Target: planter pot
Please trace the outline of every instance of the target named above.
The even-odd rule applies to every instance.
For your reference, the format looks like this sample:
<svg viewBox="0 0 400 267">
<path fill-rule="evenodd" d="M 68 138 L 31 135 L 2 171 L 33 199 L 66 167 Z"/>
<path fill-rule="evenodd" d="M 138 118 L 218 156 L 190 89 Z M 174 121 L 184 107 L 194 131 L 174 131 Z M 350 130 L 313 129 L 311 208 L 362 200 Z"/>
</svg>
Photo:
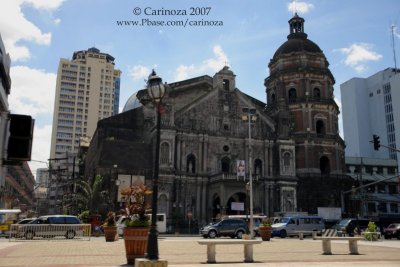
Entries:
<svg viewBox="0 0 400 267">
<path fill-rule="evenodd" d="M 123 235 L 125 246 L 126 253 L 127 263 L 134 265 L 135 259 L 138 258 L 144 258 L 147 248 L 148 235 L 149 231 L 149 227 L 125 227 L 123 230 Z"/>
<path fill-rule="evenodd" d="M 364 232 L 363 234 L 365 239 L 369 241 L 377 241 L 380 237 L 380 232 Z"/>
<path fill-rule="evenodd" d="M 117 226 L 103 226 L 104 233 L 106 242 L 113 242 L 118 240 Z"/>
<path fill-rule="evenodd" d="M 270 226 L 260 226 L 259 229 L 259 233 L 263 241 L 270 241 L 272 231 L 272 227 Z"/>
</svg>

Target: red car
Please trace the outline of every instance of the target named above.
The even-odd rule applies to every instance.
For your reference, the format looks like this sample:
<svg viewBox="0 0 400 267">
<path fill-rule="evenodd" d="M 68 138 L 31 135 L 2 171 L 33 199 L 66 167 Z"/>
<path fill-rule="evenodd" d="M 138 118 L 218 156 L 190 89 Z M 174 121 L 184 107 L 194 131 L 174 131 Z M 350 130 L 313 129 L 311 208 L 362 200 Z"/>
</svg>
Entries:
<svg viewBox="0 0 400 267">
<path fill-rule="evenodd" d="M 384 235 L 385 239 L 389 239 L 394 238 L 400 239 L 400 223 L 395 223 L 397 224 L 391 224 L 386 228 L 384 228 Z"/>
</svg>

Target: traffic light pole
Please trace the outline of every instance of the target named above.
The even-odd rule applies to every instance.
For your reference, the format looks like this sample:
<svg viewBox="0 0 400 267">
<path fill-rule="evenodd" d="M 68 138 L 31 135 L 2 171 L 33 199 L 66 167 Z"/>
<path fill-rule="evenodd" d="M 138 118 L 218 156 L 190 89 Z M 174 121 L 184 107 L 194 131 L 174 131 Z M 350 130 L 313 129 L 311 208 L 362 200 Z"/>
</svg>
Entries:
<svg viewBox="0 0 400 267">
<path fill-rule="evenodd" d="M 380 147 L 384 147 L 388 149 L 393 150 L 397 152 L 400 152 L 400 150 L 392 147 L 380 144 L 380 139 L 379 141 L 380 137 L 378 135 L 374 134 L 373 135 L 373 140 L 369 142 L 374 144 L 374 150 L 378 151 Z"/>
<path fill-rule="evenodd" d="M 400 152 L 400 150 L 392 147 L 380 144 L 379 143 L 379 147 L 383 147 L 388 149 L 393 150 L 397 152 Z M 370 141 L 370 143 L 374 143 L 374 141 Z"/>
</svg>

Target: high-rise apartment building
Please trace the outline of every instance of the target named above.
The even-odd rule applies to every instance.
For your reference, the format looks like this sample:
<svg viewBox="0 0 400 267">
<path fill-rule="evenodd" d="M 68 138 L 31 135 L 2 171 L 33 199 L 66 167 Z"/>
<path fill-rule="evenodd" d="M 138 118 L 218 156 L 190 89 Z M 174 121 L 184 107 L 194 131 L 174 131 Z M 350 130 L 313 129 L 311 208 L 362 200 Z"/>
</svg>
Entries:
<svg viewBox="0 0 400 267">
<path fill-rule="evenodd" d="M 90 48 L 86 50 L 74 52 L 72 60 L 65 59 L 61 59 L 59 63 L 56 88 L 52 134 L 51 147 L 51 151 L 50 155 L 52 159 L 63 157 L 67 154 L 76 154 L 78 151 L 80 137 L 85 136 L 92 136 L 96 128 L 98 120 L 109 117 L 118 113 L 119 100 L 120 80 L 121 71 L 115 68 L 114 57 L 95 48 Z"/>
<path fill-rule="evenodd" d="M 66 212 L 64 204 L 65 194 L 71 193 L 71 185 L 78 176 L 78 172 L 76 156 L 79 150 L 80 140 L 83 137 L 91 137 L 95 131 L 99 120 L 109 117 L 118 113 L 119 102 L 120 80 L 121 71 L 115 68 L 114 57 L 95 48 L 90 48 L 87 50 L 77 51 L 73 53 L 72 60 L 62 58 L 59 63 L 56 86 L 52 135 L 50 157 L 49 179 L 48 188 L 48 214 Z"/>
<path fill-rule="evenodd" d="M 397 160 L 397 164 L 400 165 L 400 155 L 394 150 L 382 147 L 378 150 L 374 150 L 374 145 L 369 141 L 373 140 L 373 135 L 379 135 L 381 144 L 394 148 L 400 148 L 400 74 L 399 69 L 387 68 L 367 78 L 353 78 L 341 84 L 341 92 L 343 119 L 343 126 L 346 145 L 346 157 L 390 158 Z"/>
</svg>

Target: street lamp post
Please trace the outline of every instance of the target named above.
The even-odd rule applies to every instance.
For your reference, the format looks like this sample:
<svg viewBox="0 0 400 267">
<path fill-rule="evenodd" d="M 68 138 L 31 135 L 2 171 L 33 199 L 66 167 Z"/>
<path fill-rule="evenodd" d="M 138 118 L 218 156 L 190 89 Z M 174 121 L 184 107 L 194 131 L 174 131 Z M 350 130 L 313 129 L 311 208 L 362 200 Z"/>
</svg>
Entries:
<svg viewBox="0 0 400 267">
<path fill-rule="evenodd" d="M 147 86 L 148 93 L 154 104 L 156 108 L 156 142 L 154 164 L 153 190 L 152 197 L 152 213 L 151 224 L 148 239 L 147 253 L 146 258 L 150 260 L 159 260 L 157 233 L 156 224 L 158 193 L 159 160 L 160 139 L 161 119 L 161 111 L 160 113 L 161 103 L 162 99 L 165 93 L 165 88 L 162 82 L 162 79 L 158 76 L 154 70 L 153 70 L 148 79 Z"/>
<path fill-rule="evenodd" d="M 257 120 L 257 116 L 255 115 L 256 111 L 256 109 L 255 108 L 243 107 L 242 110 L 244 114 L 242 116 L 242 120 L 244 121 L 248 121 L 248 125 L 249 149 L 248 161 L 249 175 L 249 191 L 250 191 L 249 195 L 250 199 L 249 198 L 250 204 L 250 222 L 249 226 L 250 234 L 250 238 L 253 238 L 253 191 L 252 170 L 252 158 L 251 127 L 251 122 L 255 122 Z"/>
</svg>

